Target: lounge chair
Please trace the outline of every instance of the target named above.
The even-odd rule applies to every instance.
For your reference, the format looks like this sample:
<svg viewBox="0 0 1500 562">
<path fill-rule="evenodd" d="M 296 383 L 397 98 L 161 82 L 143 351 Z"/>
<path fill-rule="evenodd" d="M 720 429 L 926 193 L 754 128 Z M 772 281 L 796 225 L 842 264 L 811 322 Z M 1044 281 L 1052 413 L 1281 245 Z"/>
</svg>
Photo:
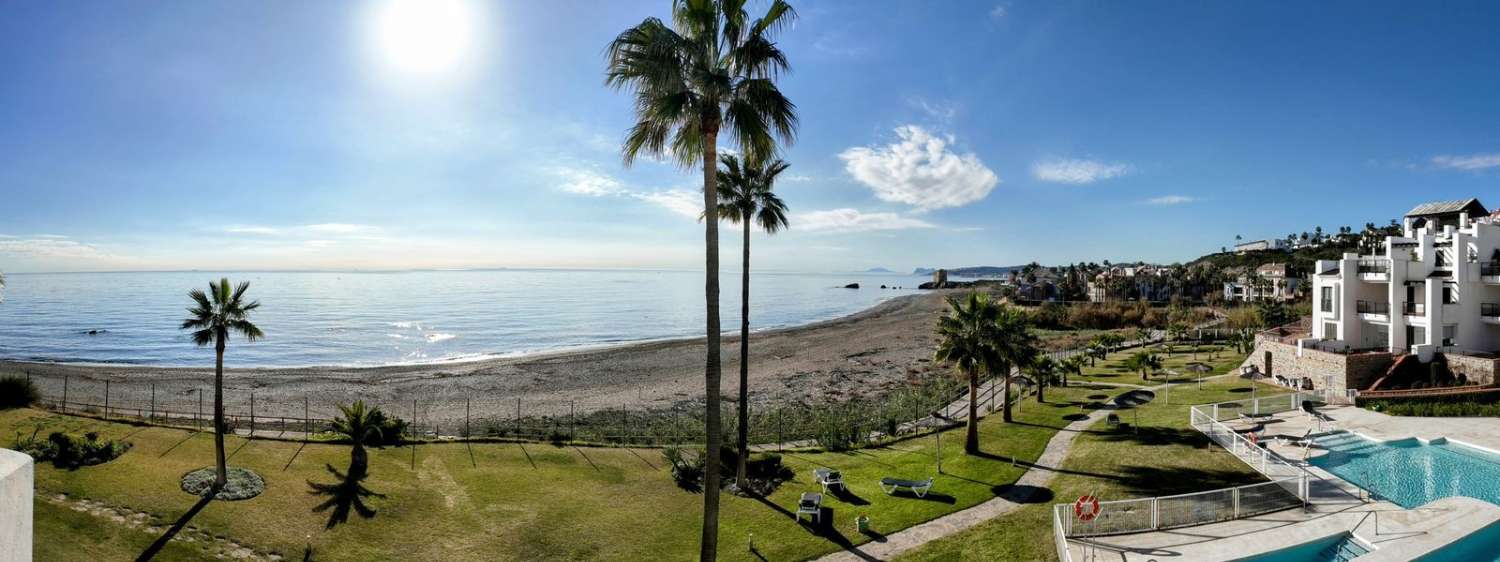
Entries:
<svg viewBox="0 0 1500 562">
<path fill-rule="evenodd" d="M 796 517 L 799 522 L 803 514 L 809 514 L 814 523 L 820 523 L 821 506 L 822 494 L 807 492 L 801 495 L 797 509 Z"/>
<path fill-rule="evenodd" d="M 933 485 L 933 480 L 930 476 L 927 480 L 907 480 L 887 477 L 880 480 L 880 485 L 883 491 L 889 495 L 892 494 L 902 488 L 908 489 L 919 497 L 925 497 Z"/>
<path fill-rule="evenodd" d="M 825 493 L 829 492 L 830 488 L 846 489 L 841 475 L 839 471 L 825 467 L 815 469 L 814 473 L 815 479 L 822 487 Z"/>
<path fill-rule="evenodd" d="M 1106 419 L 1107 428 L 1113 429 L 1120 427 L 1121 421 L 1118 415 L 1113 413 L 1109 413 Z"/>
</svg>

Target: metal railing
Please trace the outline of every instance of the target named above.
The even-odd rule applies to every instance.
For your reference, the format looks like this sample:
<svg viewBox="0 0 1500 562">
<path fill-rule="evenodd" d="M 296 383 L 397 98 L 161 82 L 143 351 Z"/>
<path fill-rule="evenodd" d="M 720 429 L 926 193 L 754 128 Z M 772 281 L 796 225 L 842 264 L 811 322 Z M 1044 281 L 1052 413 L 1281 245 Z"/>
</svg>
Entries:
<svg viewBox="0 0 1500 562">
<path fill-rule="evenodd" d="M 1390 271 L 1390 264 L 1388 260 L 1378 259 L 1360 259 L 1355 266 L 1359 274 L 1388 274 Z"/>
<path fill-rule="evenodd" d="M 1057 551 L 1058 559 L 1062 562 L 1072 562 L 1071 552 L 1068 546 L 1068 541 L 1067 528 L 1064 522 L 1067 517 L 1065 510 L 1068 504 L 1059 504 L 1054 506 L 1053 512 L 1054 532 L 1054 540 Z M 1058 508 L 1065 508 L 1061 510 Z"/>
<path fill-rule="evenodd" d="M 1089 522 L 1078 521 L 1069 514 L 1073 504 L 1054 504 L 1055 533 L 1061 550 L 1067 538 L 1130 534 L 1221 522 L 1304 506 L 1305 477 L 1299 476 L 1235 487 L 1168 496 L 1107 501 L 1100 502 L 1098 515 Z"/>
<path fill-rule="evenodd" d="M 1421 315 L 1425 314 L 1425 303 L 1409 302 L 1404 302 L 1403 307 L 1403 315 Z"/>
<path fill-rule="evenodd" d="M 1481 303 L 1481 317 L 1500 317 L 1500 303 Z"/>
<path fill-rule="evenodd" d="M 1372 301 L 1358 300 L 1356 303 L 1356 309 L 1358 314 L 1371 314 L 1388 315 L 1390 312 L 1390 303 L 1382 301 Z"/>
<path fill-rule="evenodd" d="M 1480 263 L 1480 272 L 1482 276 L 1500 276 L 1500 261 L 1488 261 Z"/>
</svg>

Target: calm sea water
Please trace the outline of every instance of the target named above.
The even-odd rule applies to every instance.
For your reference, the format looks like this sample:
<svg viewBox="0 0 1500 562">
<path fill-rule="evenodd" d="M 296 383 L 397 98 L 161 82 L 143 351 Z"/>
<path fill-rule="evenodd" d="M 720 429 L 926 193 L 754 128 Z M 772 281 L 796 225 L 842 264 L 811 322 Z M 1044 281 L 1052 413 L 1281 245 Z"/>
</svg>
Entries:
<svg viewBox="0 0 1500 562">
<path fill-rule="evenodd" d="M 253 344 L 233 343 L 231 354 L 235 366 L 383 365 L 477 359 L 583 346 L 701 335 L 703 329 L 702 272 L 674 271 L 566 270 L 480 271 L 368 273 L 351 272 L 243 272 L 230 274 L 231 281 L 251 281 L 250 296 L 263 304 L 253 318 L 268 337 Z M 212 361 L 210 351 L 196 348 L 178 326 L 187 313 L 189 289 L 204 287 L 219 274 L 194 272 L 10 274 L 0 308 L 0 359 L 111 363 L 163 366 L 202 366 Z M 751 289 L 753 330 L 789 326 L 847 315 L 911 291 L 926 278 L 901 275 L 767 273 L 755 273 Z M 727 331 L 739 328 L 739 274 L 724 274 L 722 324 Z M 840 288 L 850 282 L 862 283 L 860 291 Z M 906 287 L 903 291 L 878 289 L 881 284 Z"/>
</svg>

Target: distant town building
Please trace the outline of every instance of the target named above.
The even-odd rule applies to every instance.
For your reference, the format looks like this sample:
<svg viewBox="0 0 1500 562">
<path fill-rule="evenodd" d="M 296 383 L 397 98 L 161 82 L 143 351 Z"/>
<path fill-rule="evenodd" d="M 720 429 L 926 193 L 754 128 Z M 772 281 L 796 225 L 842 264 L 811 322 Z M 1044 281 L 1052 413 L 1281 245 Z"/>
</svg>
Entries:
<svg viewBox="0 0 1500 562">
<path fill-rule="evenodd" d="M 1229 301 L 1251 302 L 1261 300 L 1286 301 L 1296 299 L 1303 284 L 1303 278 L 1290 274 L 1286 263 L 1272 263 L 1262 265 L 1249 272 L 1242 271 L 1231 281 L 1225 282 L 1223 288 L 1224 300 Z"/>
<path fill-rule="evenodd" d="M 1287 242 L 1282 239 L 1267 239 L 1241 243 L 1235 245 L 1234 250 L 1236 254 L 1242 254 L 1253 251 L 1278 250 L 1287 250 Z"/>
<path fill-rule="evenodd" d="M 1173 268 L 1144 264 L 1137 266 L 1113 266 L 1097 274 L 1087 284 L 1086 293 L 1090 302 L 1102 302 L 1135 300 L 1166 301 L 1172 297 L 1172 288 L 1169 282 L 1173 272 Z"/>
<path fill-rule="evenodd" d="M 1401 236 L 1388 236 L 1375 256 L 1346 252 L 1340 260 L 1319 260 L 1313 273 L 1313 312 L 1311 334 L 1321 347 L 1385 350 L 1394 353 L 1416 353 L 1425 363 L 1436 352 L 1452 354 L 1491 354 L 1500 351 L 1500 222 L 1475 199 L 1420 204 L 1404 216 Z"/>
</svg>

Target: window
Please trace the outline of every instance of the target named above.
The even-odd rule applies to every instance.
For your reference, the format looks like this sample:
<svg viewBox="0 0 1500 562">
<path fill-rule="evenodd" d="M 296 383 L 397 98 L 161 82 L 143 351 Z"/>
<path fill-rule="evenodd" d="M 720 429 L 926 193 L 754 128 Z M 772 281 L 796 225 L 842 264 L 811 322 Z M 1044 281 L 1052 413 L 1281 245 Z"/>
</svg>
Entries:
<svg viewBox="0 0 1500 562">
<path fill-rule="evenodd" d="M 1452 285 L 1447 285 L 1445 284 L 1442 289 L 1442 300 L 1443 304 L 1457 304 L 1457 294 L 1456 287 Z"/>
<path fill-rule="evenodd" d="M 1334 296 L 1333 287 L 1323 287 L 1321 294 L 1321 308 L 1322 312 L 1333 312 L 1333 302 Z"/>
<path fill-rule="evenodd" d="M 1456 338 L 1457 326 L 1455 325 L 1443 326 L 1442 333 L 1443 337 L 1442 342 L 1442 346 L 1453 346 Z"/>
</svg>

